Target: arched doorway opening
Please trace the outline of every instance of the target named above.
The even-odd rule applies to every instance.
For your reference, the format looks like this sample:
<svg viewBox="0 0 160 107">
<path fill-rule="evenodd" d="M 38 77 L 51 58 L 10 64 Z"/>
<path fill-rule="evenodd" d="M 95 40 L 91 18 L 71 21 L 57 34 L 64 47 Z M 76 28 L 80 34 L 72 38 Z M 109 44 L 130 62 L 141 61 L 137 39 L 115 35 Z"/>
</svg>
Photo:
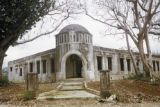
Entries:
<svg viewBox="0 0 160 107">
<path fill-rule="evenodd" d="M 66 61 L 66 78 L 81 78 L 82 76 L 82 62 L 81 58 L 77 55 L 75 54 L 73 54 L 69 56 Z"/>
</svg>

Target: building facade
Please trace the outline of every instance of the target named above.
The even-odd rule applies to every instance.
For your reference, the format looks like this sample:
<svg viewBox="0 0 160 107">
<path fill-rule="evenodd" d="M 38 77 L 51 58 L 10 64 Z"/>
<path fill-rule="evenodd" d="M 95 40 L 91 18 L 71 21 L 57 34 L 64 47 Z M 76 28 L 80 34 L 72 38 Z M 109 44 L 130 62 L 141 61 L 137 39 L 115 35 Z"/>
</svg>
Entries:
<svg viewBox="0 0 160 107">
<path fill-rule="evenodd" d="M 72 24 L 63 28 L 56 36 L 56 48 L 39 53 L 9 62 L 8 65 L 8 75 L 9 81 L 16 82 L 24 82 L 26 77 L 27 73 L 38 73 L 38 77 L 40 82 L 52 82 L 64 80 L 70 78 L 83 78 L 87 81 L 92 81 L 99 80 L 99 71 L 103 69 L 107 69 L 110 70 L 112 80 L 118 79 L 122 79 L 134 74 L 134 71 L 132 62 L 130 56 L 127 51 L 123 50 L 111 49 L 105 48 L 103 47 L 93 46 L 91 33 L 85 28 L 83 26 L 76 24 Z M 156 72 L 160 72 L 160 55 L 153 55 L 153 70 Z M 134 53 L 134 58 L 136 59 L 136 63 L 139 69 L 139 73 L 144 73 L 142 63 L 139 57 L 138 53 Z"/>
</svg>

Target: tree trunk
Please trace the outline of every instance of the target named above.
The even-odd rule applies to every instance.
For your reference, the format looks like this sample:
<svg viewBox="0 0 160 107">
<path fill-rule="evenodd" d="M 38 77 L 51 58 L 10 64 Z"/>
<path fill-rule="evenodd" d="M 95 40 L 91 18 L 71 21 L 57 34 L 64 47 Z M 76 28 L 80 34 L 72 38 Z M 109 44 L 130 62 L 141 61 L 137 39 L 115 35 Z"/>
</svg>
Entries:
<svg viewBox="0 0 160 107">
<path fill-rule="evenodd" d="M 153 82 L 156 80 L 154 79 L 159 79 L 160 81 L 160 76 L 154 72 L 153 72 L 152 59 L 152 55 L 150 45 L 149 39 L 147 34 L 145 37 L 145 39 L 146 45 L 148 57 L 148 61 L 149 59 L 148 63 L 151 70 L 150 75 Z"/>
<path fill-rule="evenodd" d="M 145 54 L 144 51 L 143 43 L 143 39 L 141 40 L 139 40 L 138 45 L 139 53 L 144 67 L 144 70 L 146 74 L 146 76 L 150 76 L 150 74 L 152 71 L 151 67 L 150 67 Z"/>
<path fill-rule="evenodd" d="M 148 35 L 146 35 L 145 38 L 146 45 L 148 57 L 150 66 L 152 67 L 152 55 L 149 41 Z"/>
<path fill-rule="evenodd" d="M 126 41 L 129 54 L 130 54 L 133 65 L 135 72 L 136 75 L 138 75 L 138 72 L 137 67 L 135 63 L 135 60 L 131 51 L 129 43 L 128 35 L 126 33 Z"/>
<path fill-rule="evenodd" d="M 2 78 L 2 69 L 3 61 L 5 56 L 5 52 L 1 49 L 0 50 L 0 81 Z"/>
</svg>

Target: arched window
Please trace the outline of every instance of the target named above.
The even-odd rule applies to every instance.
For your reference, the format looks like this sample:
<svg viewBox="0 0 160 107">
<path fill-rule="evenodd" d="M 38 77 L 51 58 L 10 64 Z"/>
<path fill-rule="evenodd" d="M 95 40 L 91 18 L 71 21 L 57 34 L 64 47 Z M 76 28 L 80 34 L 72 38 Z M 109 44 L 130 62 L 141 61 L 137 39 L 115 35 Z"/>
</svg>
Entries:
<svg viewBox="0 0 160 107">
<path fill-rule="evenodd" d="M 83 42 L 83 34 L 81 32 L 81 42 Z"/>
<path fill-rule="evenodd" d="M 62 44 L 64 42 L 63 33 L 62 35 Z"/>
<path fill-rule="evenodd" d="M 60 43 L 62 43 L 62 35 L 60 35 Z"/>
<path fill-rule="evenodd" d="M 85 35 L 85 41 L 87 44 L 87 38 L 88 40 L 87 36 L 89 35 L 85 34 L 84 37 Z"/>
<path fill-rule="evenodd" d="M 78 42 L 78 34 L 76 34 L 76 42 Z"/>
<path fill-rule="evenodd" d="M 78 38 L 78 42 L 80 42 L 80 33 L 77 34 Z"/>
<path fill-rule="evenodd" d="M 64 34 L 64 42 L 66 42 L 66 34 Z"/>
<path fill-rule="evenodd" d="M 60 36 L 58 36 L 58 46 L 60 43 Z"/>
<path fill-rule="evenodd" d="M 89 36 L 90 37 L 88 34 L 88 43 L 90 43 L 89 38 L 90 40 Z"/>
<path fill-rule="evenodd" d="M 77 41 L 76 40 L 76 35 L 74 33 L 73 38 L 73 42 Z"/>
</svg>

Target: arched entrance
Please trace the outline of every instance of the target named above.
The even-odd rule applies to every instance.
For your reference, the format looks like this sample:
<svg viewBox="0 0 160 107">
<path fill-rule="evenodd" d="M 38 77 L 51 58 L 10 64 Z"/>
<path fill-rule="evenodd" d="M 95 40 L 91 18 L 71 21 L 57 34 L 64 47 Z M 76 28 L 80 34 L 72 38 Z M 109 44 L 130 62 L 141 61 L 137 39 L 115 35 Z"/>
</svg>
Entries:
<svg viewBox="0 0 160 107">
<path fill-rule="evenodd" d="M 59 72 L 60 74 L 59 73 L 57 77 L 61 79 L 66 79 L 67 78 L 66 75 L 67 77 L 66 73 L 67 75 L 66 70 L 66 65 L 67 67 L 66 63 L 67 59 L 72 55 L 75 55 L 80 58 L 82 63 L 81 76 L 82 78 L 86 78 L 87 76 L 87 72 L 86 74 L 87 68 L 87 62 L 85 58 L 82 53 L 76 50 L 72 50 L 68 52 L 62 57 L 61 64 L 61 72 Z"/>
<path fill-rule="evenodd" d="M 82 62 L 81 58 L 77 55 L 75 54 L 73 54 L 69 56 L 66 61 L 66 78 L 81 78 L 82 76 Z"/>
</svg>

